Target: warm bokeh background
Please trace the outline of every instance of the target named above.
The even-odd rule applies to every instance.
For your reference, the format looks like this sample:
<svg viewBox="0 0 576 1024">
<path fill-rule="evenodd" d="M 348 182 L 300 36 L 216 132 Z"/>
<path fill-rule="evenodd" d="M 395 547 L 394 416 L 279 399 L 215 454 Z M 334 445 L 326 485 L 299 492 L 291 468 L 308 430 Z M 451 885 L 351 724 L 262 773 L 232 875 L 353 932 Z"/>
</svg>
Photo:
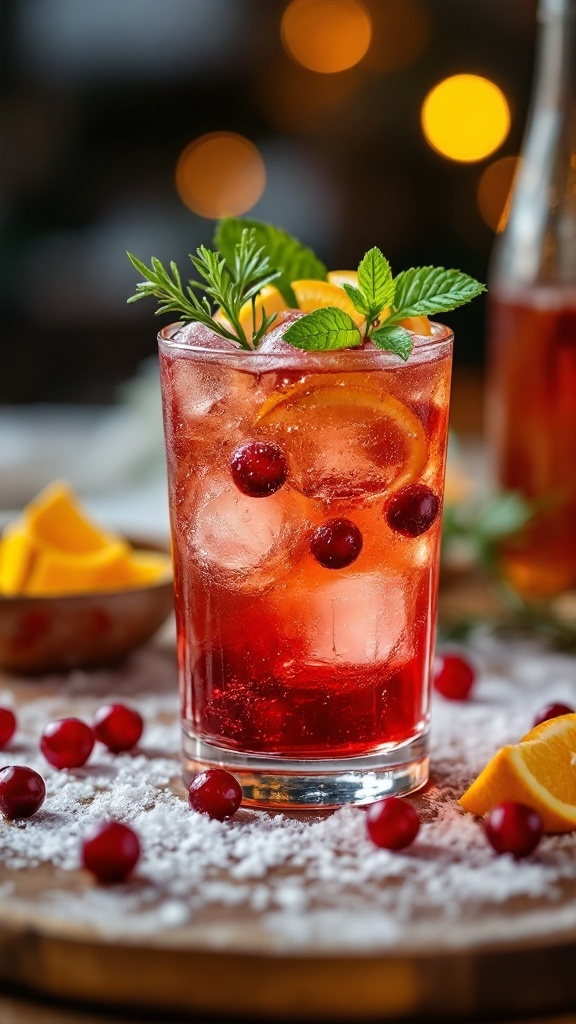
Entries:
<svg viewBox="0 0 576 1024">
<path fill-rule="evenodd" d="M 1 162 L 0 225 L 2 366 L 0 400 L 5 403 L 55 402 L 107 403 L 156 347 L 152 304 L 125 305 L 137 278 L 124 253 L 128 248 L 147 261 L 152 254 L 186 267 L 187 253 L 212 239 L 215 215 L 237 211 L 280 224 L 314 247 L 331 268 L 354 267 L 367 248 L 378 243 L 397 270 L 419 262 L 457 266 L 483 279 L 520 141 L 527 106 L 535 30 L 535 0 L 161 0 L 3 0 L 0 10 Z M 484 327 L 481 301 L 448 317 L 458 334 L 457 368 L 481 366 Z M 458 79 L 434 91 L 445 79 L 463 75 L 481 77 Z"/>
</svg>

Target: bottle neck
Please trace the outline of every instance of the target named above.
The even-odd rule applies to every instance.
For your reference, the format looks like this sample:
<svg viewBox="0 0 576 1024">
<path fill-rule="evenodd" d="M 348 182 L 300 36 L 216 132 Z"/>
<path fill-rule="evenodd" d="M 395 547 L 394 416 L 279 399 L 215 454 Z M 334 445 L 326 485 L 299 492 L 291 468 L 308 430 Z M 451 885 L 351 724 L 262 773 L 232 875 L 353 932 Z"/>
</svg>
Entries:
<svg viewBox="0 0 576 1024">
<path fill-rule="evenodd" d="M 535 85 L 532 98 L 532 118 L 541 108 L 551 108 L 566 112 L 571 106 L 572 102 L 576 102 L 576 0 L 540 0 L 538 11 L 539 30 L 537 45 L 534 76 Z"/>
<path fill-rule="evenodd" d="M 540 0 L 538 14 L 540 22 L 530 109 L 506 228 L 495 247 L 489 276 L 492 284 L 500 286 L 536 284 L 573 287 L 576 282 L 576 0 Z"/>
</svg>

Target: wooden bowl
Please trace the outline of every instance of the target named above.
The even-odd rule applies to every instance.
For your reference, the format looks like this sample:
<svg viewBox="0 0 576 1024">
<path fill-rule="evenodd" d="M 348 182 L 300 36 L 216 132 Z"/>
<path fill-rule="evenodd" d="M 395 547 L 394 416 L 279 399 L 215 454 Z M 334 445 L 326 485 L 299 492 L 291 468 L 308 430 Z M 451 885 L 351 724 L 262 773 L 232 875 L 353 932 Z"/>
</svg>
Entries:
<svg viewBox="0 0 576 1024">
<path fill-rule="evenodd" d="M 0 596 L 0 668 L 18 673 L 33 674 L 109 665 L 119 661 L 148 640 L 166 620 L 173 608 L 173 582 L 171 574 L 167 573 L 157 583 L 123 589 L 54 597 Z M 160 551 L 160 547 L 134 542 L 139 550 Z"/>
</svg>

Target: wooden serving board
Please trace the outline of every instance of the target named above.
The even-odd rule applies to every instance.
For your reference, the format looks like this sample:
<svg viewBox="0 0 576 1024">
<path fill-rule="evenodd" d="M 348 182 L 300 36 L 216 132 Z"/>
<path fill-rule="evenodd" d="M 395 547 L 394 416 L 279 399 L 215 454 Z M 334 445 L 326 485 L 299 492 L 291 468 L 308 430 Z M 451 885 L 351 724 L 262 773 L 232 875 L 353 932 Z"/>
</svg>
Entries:
<svg viewBox="0 0 576 1024">
<path fill-rule="evenodd" d="M 189 812 L 179 777 L 175 662 L 172 641 L 142 650 L 120 669 L 31 679 L 0 678 L 0 704 L 14 700 L 22 726 L 4 755 L 3 762 L 33 764 L 46 778 L 48 795 L 44 807 L 29 822 L 0 825 L 0 983 L 43 997 L 165 1013 L 224 1014 L 235 1017 L 314 1020 L 457 1019 L 470 1015 L 542 1014 L 576 1008 L 576 836 L 547 837 L 530 860 L 517 864 L 492 854 L 477 822 L 456 810 L 456 796 L 498 746 L 526 732 L 533 710 L 550 697 L 576 701 L 576 659 L 545 652 L 534 645 L 504 643 L 482 634 L 471 646 L 480 670 L 474 700 L 463 706 L 436 701 L 433 720 L 433 777 L 428 789 L 413 798 L 424 823 L 415 845 L 400 855 L 374 849 L 365 837 L 362 810 L 345 809 L 334 814 L 277 816 L 240 809 L 233 823 L 219 824 Z M 137 752 L 116 758 L 98 747 L 86 768 L 58 774 L 43 763 L 36 745 L 44 721 L 70 713 L 87 719 L 110 696 L 140 706 L 148 727 Z M 90 820 L 107 812 L 131 823 L 141 834 L 144 856 L 131 881 L 119 887 L 98 887 L 78 866 L 79 841 Z"/>
</svg>

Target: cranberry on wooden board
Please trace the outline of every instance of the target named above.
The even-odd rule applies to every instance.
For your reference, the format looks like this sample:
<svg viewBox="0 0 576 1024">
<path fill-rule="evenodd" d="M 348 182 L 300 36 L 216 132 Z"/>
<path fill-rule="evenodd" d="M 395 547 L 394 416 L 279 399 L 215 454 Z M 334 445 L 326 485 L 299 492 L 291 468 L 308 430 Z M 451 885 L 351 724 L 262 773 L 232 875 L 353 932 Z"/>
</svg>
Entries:
<svg viewBox="0 0 576 1024">
<path fill-rule="evenodd" d="M 378 847 L 398 851 L 410 845 L 415 839 L 420 827 L 420 818 L 414 807 L 403 799 L 398 797 L 389 797 L 368 806 L 366 813 L 366 824 L 369 837 Z"/>
<path fill-rule="evenodd" d="M 140 855 L 140 843 L 137 835 L 130 827 L 115 821 L 96 825 L 84 839 L 82 845 L 82 865 L 93 874 L 98 881 L 105 883 L 117 883 L 125 880 L 138 862 Z"/>
<path fill-rule="evenodd" d="M 189 787 L 189 805 L 191 809 L 208 815 L 212 818 L 223 821 L 233 816 L 238 809 L 242 801 L 242 789 L 238 781 L 233 775 L 222 769 L 206 769 L 195 776 L 192 780 Z"/>
<path fill-rule="evenodd" d="M 96 712 L 93 721 L 93 731 L 97 739 L 105 745 L 112 753 L 118 753 L 130 750 L 138 743 L 143 731 L 143 721 L 139 712 L 129 706 L 117 703 L 102 705 Z"/>
<path fill-rule="evenodd" d="M 234 482 L 240 491 L 250 497 L 267 497 L 282 487 L 287 477 L 288 468 L 285 457 L 280 447 L 272 443 L 253 441 L 240 446 L 233 454 L 231 462 L 231 471 Z"/>
<path fill-rule="evenodd" d="M 50 764 L 59 769 L 81 767 L 86 763 L 92 751 L 94 744 L 94 735 L 92 729 L 85 722 L 73 717 L 53 721 L 48 724 L 43 731 L 40 743 L 40 748 L 43 754 Z"/>
<path fill-rule="evenodd" d="M 0 770 L 0 812 L 9 819 L 29 817 L 39 809 L 45 798 L 45 783 L 41 776 L 31 768 L 24 766 L 6 766 Z"/>
<path fill-rule="evenodd" d="M 0 708 L 0 748 L 6 745 L 15 733 L 17 724 L 15 715 L 11 709 L 7 708 Z"/>
<path fill-rule="evenodd" d="M 541 818 L 537 812 L 523 804 L 510 801 L 506 801 L 491 809 L 484 822 L 484 826 L 487 837 L 492 846 L 498 854 L 511 853 L 517 860 L 528 856 L 535 850 L 543 834 L 543 828 Z"/>
<path fill-rule="evenodd" d="M 475 670 L 468 660 L 463 656 L 455 654 L 438 655 L 434 660 L 433 673 L 433 684 L 435 689 L 445 698 L 449 700 L 464 700 L 468 698 L 476 678 Z"/>
<path fill-rule="evenodd" d="M 575 709 L 567 705 L 560 703 L 551 703 L 540 709 L 540 710 L 536 715 L 533 722 L 533 728 L 541 724 L 545 721 L 568 714 L 574 713 Z"/>
</svg>

